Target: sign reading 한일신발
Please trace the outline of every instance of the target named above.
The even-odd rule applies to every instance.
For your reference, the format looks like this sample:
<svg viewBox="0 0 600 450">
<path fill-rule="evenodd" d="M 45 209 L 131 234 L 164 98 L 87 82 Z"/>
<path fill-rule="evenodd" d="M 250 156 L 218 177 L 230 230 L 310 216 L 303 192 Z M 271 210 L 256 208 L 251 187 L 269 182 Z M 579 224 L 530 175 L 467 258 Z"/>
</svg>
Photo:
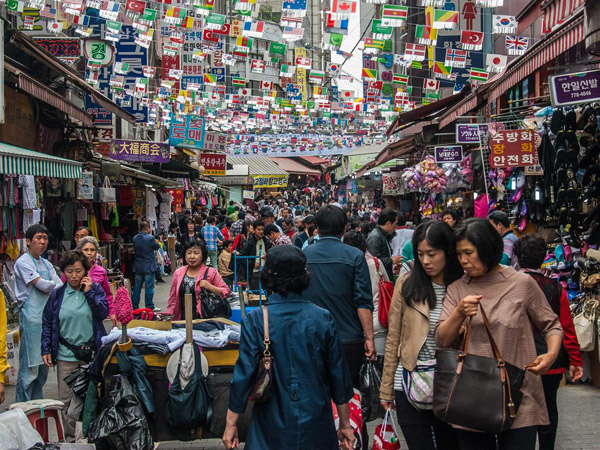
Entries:
<svg viewBox="0 0 600 450">
<path fill-rule="evenodd" d="M 488 128 L 488 124 L 456 124 L 456 142 L 460 144 L 480 144 L 480 133 L 483 138 L 487 134 Z"/>
<path fill-rule="evenodd" d="M 600 100 L 600 70 L 593 70 L 568 74 L 551 76 L 549 79 L 552 106 L 564 106 L 585 103 Z"/>
<path fill-rule="evenodd" d="M 170 161 L 170 149 L 168 144 L 159 142 L 140 141 L 132 140 L 113 140 L 111 143 L 109 156 L 113 159 L 118 160 L 155 163 L 166 163 Z"/>
<path fill-rule="evenodd" d="M 498 131 L 492 137 L 490 141 L 490 167 L 495 168 L 523 167 L 539 164 L 535 155 L 535 132 L 527 129 L 519 129 L 517 130 L 502 130 Z"/>
<path fill-rule="evenodd" d="M 435 161 L 438 163 L 458 163 L 462 161 L 463 157 L 462 146 L 436 146 L 434 150 L 435 150 Z"/>
</svg>

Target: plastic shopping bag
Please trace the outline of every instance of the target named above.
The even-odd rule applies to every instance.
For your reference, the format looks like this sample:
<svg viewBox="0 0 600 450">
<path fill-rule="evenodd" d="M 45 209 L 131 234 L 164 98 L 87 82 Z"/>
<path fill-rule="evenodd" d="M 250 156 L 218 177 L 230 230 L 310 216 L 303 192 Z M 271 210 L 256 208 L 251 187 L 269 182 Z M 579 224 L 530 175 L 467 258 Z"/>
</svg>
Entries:
<svg viewBox="0 0 600 450">
<path fill-rule="evenodd" d="M 380 400 L 380 389 L 382 372 L 383 358 L 379 358 L 374 361 L 369 361 L 366 357 L 360 371 L 360 389 L 362 396 L 361 402 L 362 410 L 362 414 L 364 421 L 369 422 L 384 417 L 385 411 L 381 405 Z"/>
<path fill-rule="evenodd" d="M 385 414 L 384 419 L 382 424 L 377 425 L 373 442 L 373 450 L 398 450 L 401 448 L 394 421 L 391 409 L 388 409 Z"/>
<path fill-rule="evenodd" d="M 355 437 L 354 449 L 363 449 L 362 438 L 362 432 L 363 422 L 361 404 L 361 392 L 354 388 L 354 397 L 349 401 L 350 419 L 350 424 Z M 339 415 L 335 404 L 332 400 L 332 409 L 336 431 L 339 430 Z"/>
</svg>

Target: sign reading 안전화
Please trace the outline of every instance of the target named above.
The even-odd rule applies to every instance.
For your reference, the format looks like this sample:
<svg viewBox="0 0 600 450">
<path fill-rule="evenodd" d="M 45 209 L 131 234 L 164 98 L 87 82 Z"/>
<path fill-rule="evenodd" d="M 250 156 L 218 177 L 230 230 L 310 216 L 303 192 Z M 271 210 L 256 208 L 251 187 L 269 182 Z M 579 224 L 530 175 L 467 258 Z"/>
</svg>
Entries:
<svg viewBox="0 0 600 450">
<path fill-rule="evenodd" d="M 519 129 L 517 130 L 504 130 L 498 131 L 491 137 L 490 144 L 490 166 L 493 168 L 523 167 L 535 165 L 539 163 L 535 154 L 535 132 L 527 129 Z"/>
<path fill-rule="evenodd" d="M 557 107 L 585 103 L 600 100 L 600 70 L 595 70 L 561 75 L 557 75 L 549 77 L 549 81 L 552 106 Z"/>
<path fill-rule="evenodd" d="M 110 153 L 109 154 L 110 158 L 117 160 L 154 163 L 166 163 L 170 161 L 170 149 L 168 144 L 159 142 L 140 141 L 132 140 L 113 140 L 111 143 Z"/>
<path fill-rule="evenodd" d="M 480 133 L 483 138 L 487 134 L 488 128 L 488 124 L 456 124 L 456 142 L 460 144 L 480 144 Z"/>
<path fill-rule="evenodd" d="M 169 141 L 172 146 L 183 147 L 198 149 L 202 149 L 204 140 L 205 130 L 205 122 L 203 117 L 197 116 L 187 116 L 182 119 L 172 121 L 170 128 L 170 134 Z"/>
<path fill-rule="evenodd" d="M 438 163 L 459 163 L 463 160 L 463 155 L 462 146 L 436 146 L 434 150 L 435 150 L 435 161 Z"/>
<path fill-rule="evenodd" d="M 256 190 L 256 188 L 270 188 L 287 187 L 288 181 L 288 175 L 252 175 L 253 182 L 253 186 Z"/>
<path fill-rule="evenodd" d="M 226 176 L 226 155 L 217 154 L 211 153 L 202 153 L 199 157 L 200 165 L 204 167 L 203 175 L 220 176 Z"/>
</svg>

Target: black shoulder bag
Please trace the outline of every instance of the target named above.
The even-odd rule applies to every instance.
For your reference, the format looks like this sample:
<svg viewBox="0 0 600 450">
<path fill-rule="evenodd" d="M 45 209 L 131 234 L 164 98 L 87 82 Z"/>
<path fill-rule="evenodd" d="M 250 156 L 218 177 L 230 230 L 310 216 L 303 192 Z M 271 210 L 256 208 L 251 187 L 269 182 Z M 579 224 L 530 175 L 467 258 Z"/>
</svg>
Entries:
<svg viewBox="0 0 600 450">
<path fill-rule="evenodd" d="M 202 317 L 204 319 L 219 317 L 230 318 L 232 314 L 230 305 L 227 299 L 223 298 L 207 289 L 202 288 L 200 292 L 200 297 Z M 206 280 L 209 268 L 207 268 L 204 274 L 203 280 Z"/>
<path fill-rule="evenodd" d="M 70 343 L 62 337 L 59 338 L 59 342 L 72 352 L 77 359 L 86 363 L 90 363 L 94 359 L 96 351 L 96 346 L 94 337 L 92 336 L 86 343 L 79 345 L 74 345 Z"/>
</svg>

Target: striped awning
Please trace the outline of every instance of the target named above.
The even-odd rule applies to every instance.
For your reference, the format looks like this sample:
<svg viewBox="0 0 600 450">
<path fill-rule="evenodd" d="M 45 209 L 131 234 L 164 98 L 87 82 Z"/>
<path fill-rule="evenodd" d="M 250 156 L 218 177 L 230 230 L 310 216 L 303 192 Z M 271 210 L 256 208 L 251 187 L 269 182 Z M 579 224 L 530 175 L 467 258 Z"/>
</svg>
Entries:
<svg viewBox="0 0 600 450">
<path fill-rule="evenodd" d="M 493 85 L 488 96 L 488 102 L 492 102 L 518 83 L 541 67 L 580 42 L 584 40 L 584 19 L 583 14 L 579 14 L 562 28 L 554 32 L 547 38 L 540 41 L 520 58 L 514 60 L 512 64 L 507 67 L 500 80 Z"/>
<path fill-rule="evenodd" d="M 541 8 L 544 14 L 543 21 L 543 32 L 549 32 L 557 25 L 561 23 L 572 15 L 574 11 L 585 3 L 585 0 L 546 0 L 542 3 Z"/>
<path fill-rule="evenodd" d="M 17 174 L 63 178 L 80 179 L 82 176 L 82 164 L 78 162 L 14 146 L 4 143 L 0 143 L 0 174 L 18 175 Z"/>
</svg>

